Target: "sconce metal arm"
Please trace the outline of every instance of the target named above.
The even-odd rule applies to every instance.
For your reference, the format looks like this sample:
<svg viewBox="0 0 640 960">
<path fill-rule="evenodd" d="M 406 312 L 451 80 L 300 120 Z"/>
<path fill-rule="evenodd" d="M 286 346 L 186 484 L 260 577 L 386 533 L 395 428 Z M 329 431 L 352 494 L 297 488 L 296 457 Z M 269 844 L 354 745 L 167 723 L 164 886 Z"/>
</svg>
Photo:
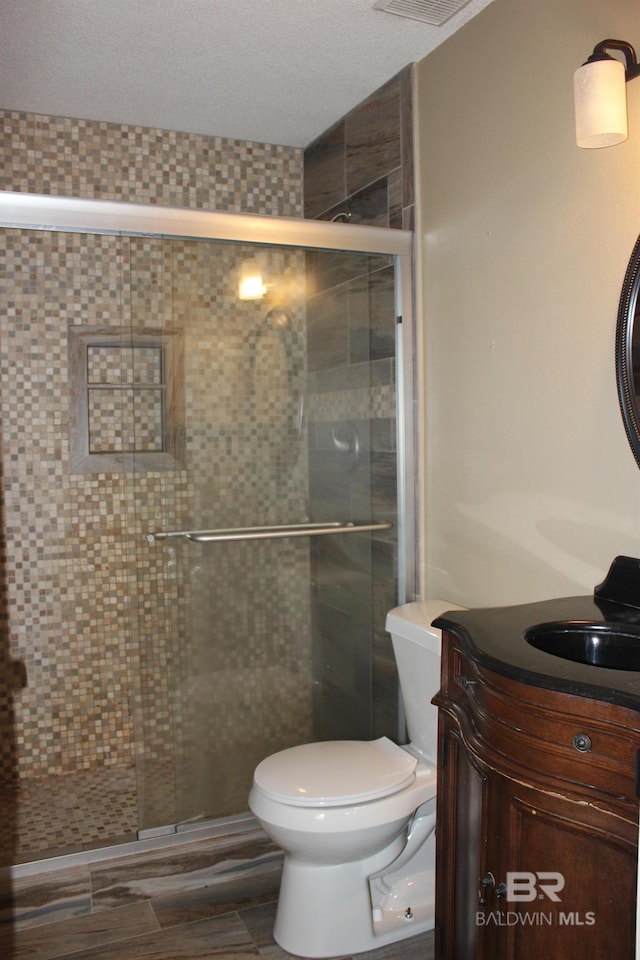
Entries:
<svg viewBox="0 0 640 960">
<path fill-rule="evenodd" d="M 592 55 L 588 58 L 587 63 L 609 58 L 608 50 L 616 50 L 623 53 L 626 61 L 625 78 L 627 82 L 632 79 L 640 75 L 640 64 L 638 64 L 635 51 L 632 45 L 625 41 L 613 39 L 607 39 L 598 43 L 594 48 Z"/>
</svg>

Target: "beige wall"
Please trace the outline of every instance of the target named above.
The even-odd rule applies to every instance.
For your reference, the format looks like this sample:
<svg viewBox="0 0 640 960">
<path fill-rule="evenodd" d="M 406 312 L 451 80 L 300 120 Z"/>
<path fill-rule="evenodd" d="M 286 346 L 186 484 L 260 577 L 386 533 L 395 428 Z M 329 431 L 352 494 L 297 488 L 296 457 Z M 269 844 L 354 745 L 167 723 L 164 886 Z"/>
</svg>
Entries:
<svg viewBox="0 0 640 960">
<path fill-rule="evenodd" d="M 640 474 L 628 447 L 618 408 L 613 359 L 618 297 L 628 258 L 640 228 L 640 79 L 628 85 L 631 139 L 614 149 L 587 151 L 575 147 L 571 76 L 599 40 L 614 36 L 640 46 L 640 21 L 636 0 L 497 0 L 418 66 L 419 220 L 422 330 L 425 367 L 425 485 L 423 591 L 466 605 L 492 605 L 591 592 L 616 554 L 640 555 Z"/>
</svg>

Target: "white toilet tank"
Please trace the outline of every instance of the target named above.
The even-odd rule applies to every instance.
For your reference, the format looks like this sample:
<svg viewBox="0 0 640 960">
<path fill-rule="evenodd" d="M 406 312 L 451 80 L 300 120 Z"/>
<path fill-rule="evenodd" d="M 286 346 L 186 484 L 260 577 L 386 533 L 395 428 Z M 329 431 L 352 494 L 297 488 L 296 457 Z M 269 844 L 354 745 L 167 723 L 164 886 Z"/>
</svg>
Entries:
<svg viewBox="0 0 640 960">
<path fill-rule="evenodd" d="M 441 644 L 441 631 L 431 626 L 431 622 L 447 610 L 463 609 L 458 606 L 443 600 L 415 601 L 391 610 L 386 616 L 386 630 L 391 634 L 405 710 L 407 727 L 411 745 L 423 757 L 435 763 L 437 755 L 437 708 L 430 702 L 440 688 Z"/>
</svg>

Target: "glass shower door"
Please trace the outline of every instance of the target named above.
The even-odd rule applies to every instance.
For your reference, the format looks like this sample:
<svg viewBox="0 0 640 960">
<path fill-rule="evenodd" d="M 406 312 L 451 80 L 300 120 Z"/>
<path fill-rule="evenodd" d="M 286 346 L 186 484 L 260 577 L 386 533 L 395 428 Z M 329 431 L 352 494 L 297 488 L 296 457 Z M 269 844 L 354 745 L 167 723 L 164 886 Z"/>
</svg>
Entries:
<svg viewBox="0 0 640 960">
<path fill-rule="evenodd" d="M 183 392 L 183 461 L 161 479 L 167 519 L 155 532 L 196 534 L 155 539 L 148 549 L 162 560 L 165 585 L 157 598 L 171 624 L 170 684 L 175 822 L 222 817 L 245 810 L 253 769 L 262 758 L 287 746 L 315 739 L 398 735 L 397 685 L 393 661 L 384 629 L 384 612 L 397 602 L 397 517 L 394 263 L 389 256 L 173 239 L 163 243 L 166 330 L 180 337 L 184 371 L 176 387 Z M 254 301 L 238 300 L 238 280 L 244 260 L 257 258 L 268 281 L 266 296 Z M 152 827 L 167 816 L 152 799 L 153 764 L 147 757 L 140 794 L 151 801 L 141 823 Z M 262 539 L 206 540 L 206 531 L 268 527 L 278 535 Z M 316 535 L 317 529 L 336 522 L 365 525 L 385 521 L 379 530 Z M 309 535 L 281 536 L 286 524 L 310 525 Z M 167 774 L 154 777 L 166 789 Z"/>
<path fill-rule="evenodd" d="M 310 738 L 401 736 L 395 667 L 383 620 L 387 609 L 412 593 L 405 560 L 412 554 L 403 493 L 411 490 L 398 442 L 412 435 L 402 398 L 411 385 L 411 362 L 395 319 L 410 298 L 411 237 L 401 231 L 18 194 L 0 197 L 0 222 L 16 246 L 15 281 L 24 280 L 24 351 L 39 372 L 22 378 L 39 389 L 32 448 L 56 479 L 31 541 L 18 544 L 32 553 L 55 589 L 38 595 L 63 601 L 38 622 L 60 682 L 43 701 L 42 721 L 64 730 L 64 751 L 44 760 L 110 777 L 110 790 L 133 803 L 134 772 L 140 831 L 165 831 L 179 822 L 245 812 L 253 768 L 264 755 Z M 309 525 L 303 536 L 216 541 L 186 532 L 288 525 Z M 259 260 L 267 286 L 260 300 L 239 300 L 238 279 L 246 258 Z M 31 251 L 45 244 L 45 284 L 33 288 L 21 231 Z M 24 697 L 37 695 L 37 658 Z M 16 510 L 29 503 L 16 484 Z"/>
</svg>

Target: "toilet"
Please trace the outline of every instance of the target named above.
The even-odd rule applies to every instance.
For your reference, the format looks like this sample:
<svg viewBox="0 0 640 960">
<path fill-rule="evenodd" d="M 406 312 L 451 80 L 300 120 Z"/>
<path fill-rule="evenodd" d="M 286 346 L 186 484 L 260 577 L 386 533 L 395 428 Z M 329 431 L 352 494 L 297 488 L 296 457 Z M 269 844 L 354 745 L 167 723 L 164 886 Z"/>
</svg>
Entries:
<svg viewBox="0 0 640 960">
<path fill-rule="evenodd" d="M 400 681 L 410 743 L 400 746 L 385 737 L 372 741 L 333 741 L 310 743 L 286 749 L 263 760 L 256 768 L 248 805 L 266 833 L 284 852 L 284 864 L 273 938 L 285 951 L 301 957 L 323 958 L 367 951 L 426 931 L 434 927 L 437 710 L 430 701 L 440 687 L 441 633 L 430 623 L 447 609 L 461 609 L 445 601 L 431 600 L 405 604 L 387 613 L 386 628 L 391 635 Z"/>
</svg>

